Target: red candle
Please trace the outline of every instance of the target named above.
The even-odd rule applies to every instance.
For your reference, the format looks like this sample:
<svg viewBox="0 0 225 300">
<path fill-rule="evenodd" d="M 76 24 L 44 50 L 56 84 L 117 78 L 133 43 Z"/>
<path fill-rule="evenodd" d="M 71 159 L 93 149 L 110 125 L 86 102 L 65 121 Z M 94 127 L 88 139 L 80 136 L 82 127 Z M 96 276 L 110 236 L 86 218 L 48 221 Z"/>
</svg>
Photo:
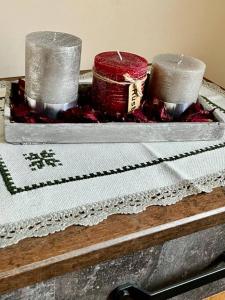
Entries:
<svg viewBox="0 0 225 300">
<path fill-rule="evenodd" d="M 94 60 L 93 77 L 93 106 L 111 116 L 121 116 L 128 112 L 129 87 L 132 82 L 140 86 L 141 91 L 143 91 L 145 81 L 147 73 L 147 67 L 148 63 L 146 59 L 140 56 L 131 53 L 112 51 L 110 52 L 104 52 L 97 55 Z M 128 75 L 128 79 L 123 75 Z"/>
</svg>

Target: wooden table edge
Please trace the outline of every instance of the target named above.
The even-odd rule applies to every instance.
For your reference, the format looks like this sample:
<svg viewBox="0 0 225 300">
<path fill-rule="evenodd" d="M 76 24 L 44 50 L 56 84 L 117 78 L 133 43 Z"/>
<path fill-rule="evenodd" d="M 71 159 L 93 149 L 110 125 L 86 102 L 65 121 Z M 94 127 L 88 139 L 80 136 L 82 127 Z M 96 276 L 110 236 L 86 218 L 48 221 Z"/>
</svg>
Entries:
<svg viewBox="0 0 225 300">
<path fill-rule="evenodd" d="M 142 229 L 141 227 L 127 234 L 119 233 L 113 238 L 109 238 L 95 243 L 93 239 L 88 245 L 79 248 L 76 244 L 72 245 L 70 250 L 60 253 L 61 249 L 57 255 L 51 255 L 51 252 L 46 258 L 42 257 L 36 257 L 33 261 L 16 266 L 14 265 L 3 271 L 0 265 L 0 293 L 4 293 L 8 291 L 46 280 L 50 278 L 97 264 L 108 260 L 113 259 L 166 242 L 166 241 L 177 238 L 218 225 L 225 223 L 225 194 L 222 188 L 218 188 L 213 193 L 193 196 L 183 200 L 174 205 L 167 208 L 169 216 L 170 211 L 178 209 L 184 206 L 186 211 L 188 207 L 192 207 L 194 211 L 200 203 L 208 201 L 209 206 L 214 208 L 201 212 L 199 207 L 199 212 L 190 214 L 181 218 L 177 217 L 164 223 L 163 216 L 161 222 L 155 226 Z M 109 226 L 106 224 L 112 222 L 113 217 L 118 222 L 124 218 L 133 220 L 137 219 L 141 220 L 141 216 L 147 220 L 151 217 L 151 212 L 163 211 L 167 207 L 159 207 L 155 206 L 148 209 L 144 212 L 137 215 L 124 216 L 120 215 L 111 216 L 104 222 L 92 227 L 82 228 L 83 235 L 88 230 L 94 231 Z M 59 233 L 55 233 L 48 237 L 27 239 L 16 245 L 0 250 L 0 255 L 17 253 L 14 250 L 22 251 L 20 248 L 25 244 L 31 243 L 34 247 L 38 245 L 39 240 L 43 241 L 47 244 L 50 239 L 56 238 Z M 65 241 L 71 237 L 66 235 L 70 227 L 60 234 L 65 236 Z M 216 205 L 216 198 L 220 203 Z M 73 226 L 74 229 L 79 226 Z M 56 240 L 55 245 L 58 245 Z"/>
</svg>

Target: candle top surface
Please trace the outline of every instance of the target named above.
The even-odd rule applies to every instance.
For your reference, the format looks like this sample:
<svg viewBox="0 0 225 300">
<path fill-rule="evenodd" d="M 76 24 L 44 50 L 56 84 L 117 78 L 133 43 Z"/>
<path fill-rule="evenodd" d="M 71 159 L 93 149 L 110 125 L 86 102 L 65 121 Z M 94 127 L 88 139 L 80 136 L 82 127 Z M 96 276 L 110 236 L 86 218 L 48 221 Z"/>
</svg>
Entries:
<svg viewBox="0 0 225 300">
<path fill-rule="evenodd" d="M 132 76 L 133 75 L 134 77 L 145 76 L 146 70 L 147 72 L 148 61 L 144 58 L 138 55 L 126 52 L 108 51 L 110 52 L 104 52 L 97 55 L 96 55 L 94 63 L 95 69 L 96 71 L 104 74 L 108 74 L 113 73 L 118 75 L 122 75 L 128 73 Z"/>
<path fill-rule="evenodd" d="M 204 71 L 206 66 L 205 63 L 198 59 L 190 56 L 186 56 L 177 54 L 158 54 L 153 60 L 153 64 L 157 64 L 165 67 L 172 70 L 172 69 L 177 70 L 188 71 L 192 72 L 197 71 Z"/>
<path fill-rule="evenodd" d="M 82 42 L 80 38 L 70 34 L 66 33 L 58 32 L 44 31 L 41 31 L 37 32 L 33 32 L 27 35 L 26 37 L 26 41 L 37 46 L 48 48 L 59 47 L 59 48 L 64 47 L 69 47 L 80 46 Z"/>
</svg>

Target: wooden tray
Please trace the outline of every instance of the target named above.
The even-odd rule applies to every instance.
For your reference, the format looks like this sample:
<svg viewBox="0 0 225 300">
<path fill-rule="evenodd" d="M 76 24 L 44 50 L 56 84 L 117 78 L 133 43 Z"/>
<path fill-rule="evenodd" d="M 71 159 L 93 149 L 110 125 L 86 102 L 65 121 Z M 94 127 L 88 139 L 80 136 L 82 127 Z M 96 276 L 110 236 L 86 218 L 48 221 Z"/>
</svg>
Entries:
<svg viewBox="0 0 225 300">
<path fill-rule="evenodd" d="M 225 124 L 222 118 L 215 111 L 214 115 L 218 122 L 204 123 L 175 122 L 165 123 L 152 123 L 148 124 L 144 123 L 131 123 L 121 122 L 100 123 L 82 123 L 37 124 L 16 123 L 10 121 L 10 111 L 9 104 L 6 100 L 4 115 L 5 131 L 5 139 L 8 143 L 19 144 L 59 143 L 138 143 L 145 142 L 180 141 L 213 140 L 219 139 L 223 136 L 225 129 Z M 204 100 L 200 96 L 200 101 L 204 106 Z"/>
</svg>

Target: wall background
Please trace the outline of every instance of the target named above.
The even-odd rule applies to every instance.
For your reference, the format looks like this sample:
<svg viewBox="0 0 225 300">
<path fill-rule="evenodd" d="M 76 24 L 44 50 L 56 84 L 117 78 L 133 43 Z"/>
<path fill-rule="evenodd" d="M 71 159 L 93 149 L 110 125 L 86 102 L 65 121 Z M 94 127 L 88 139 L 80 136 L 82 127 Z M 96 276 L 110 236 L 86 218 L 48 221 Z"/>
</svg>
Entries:
<svg viewBox="0 0 225 300">
<path fill-rule="evenodd" d="M 24 51 L 25 35 L 30 32 L 41 30 L 49 30 L 67 32 L 77 35 L 83 39 L 82 63 L 81 68 L 86 69 L 91 68 L 94 56 L 98 53 L 107 50 L 123 50 L 133 52 L 144 56 L 150 61 L 156 53 L 169 52 L 182 53 L 200 58 L 207 63 L 207 77 L 221 85 L 225 86 L 225 41 L 224 37 L 225 23 L 225 0 L 104 0 L 14 0 L 6 1 L 0 0 L 1 7 L 0 30 L 1 43 L 0 48 L 0 77 L 18 76 L 24 74 Z"/>
</svg>

